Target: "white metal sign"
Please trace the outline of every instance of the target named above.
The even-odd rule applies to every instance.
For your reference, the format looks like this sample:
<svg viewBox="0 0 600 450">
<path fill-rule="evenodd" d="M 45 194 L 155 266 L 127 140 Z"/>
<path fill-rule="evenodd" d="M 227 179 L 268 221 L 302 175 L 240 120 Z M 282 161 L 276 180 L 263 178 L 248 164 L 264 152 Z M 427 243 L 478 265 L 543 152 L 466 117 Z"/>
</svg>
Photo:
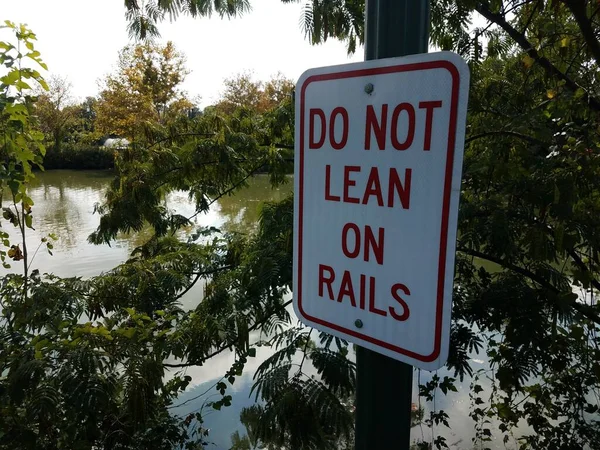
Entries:
<svg viewBox="0 0 600 450">
<path fill-rule="evenodd" d="M 297 315 L 306 324 L 417 367 L 432 370 L 444 365 L 448 351 L 456 234 L 469 80 L 467 64 L 457 54 L 442 52 L 307 70 L 300 78 L 296 88 L 294 294 L 294 304 Z"/>
</svg>

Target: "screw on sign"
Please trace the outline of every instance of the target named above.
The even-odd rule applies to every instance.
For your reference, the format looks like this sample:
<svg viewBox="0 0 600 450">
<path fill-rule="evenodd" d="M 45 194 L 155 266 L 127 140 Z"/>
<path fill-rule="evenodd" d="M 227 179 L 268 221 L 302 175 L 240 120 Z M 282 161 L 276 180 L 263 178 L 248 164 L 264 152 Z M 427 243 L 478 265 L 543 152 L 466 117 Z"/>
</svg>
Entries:
<svg viewBox="0 0 600 450">
<path fill-rule="evenodd" d="M 463 153 L 469 74 L 466 63 L 454 53 L 441 52 L 308 70 L 301 76 L 296 88 L 295 233 L 294 304 L 298 316 L 304 323 L 415 366 L 432 370 L 441 366 L 447 358 L 457 219 Z"/>
</svg>

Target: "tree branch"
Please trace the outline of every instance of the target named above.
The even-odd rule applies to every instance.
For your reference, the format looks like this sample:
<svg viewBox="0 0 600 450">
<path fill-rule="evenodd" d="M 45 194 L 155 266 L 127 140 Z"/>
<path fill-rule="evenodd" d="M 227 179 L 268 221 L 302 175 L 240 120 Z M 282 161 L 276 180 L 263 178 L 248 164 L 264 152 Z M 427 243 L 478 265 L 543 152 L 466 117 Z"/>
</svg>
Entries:
<svg viewBox="0 0 600 450">
<path fill-rule="evenodd" d="M 205 395 L 210 391 L 216 387 L 225 377 L 223 376 L 202 393 L 191 398 L 181 403 L 172 405 L 167 407 L 167 409 L 171 409 L 178 408 L 192 402 Z"/>
<path fill-rule="evenodd" d="M 515 137 L 531 143 L 538 144 L 545 146 L 548 146 L 549 144 L 538 139 L 518 132 L 510 131 L 498 130 L 500 131 L 491 131 L 475 135 L 468 137 L 465 141 L 465 145 L 475 140 L 491 136 L 500 136 L 505 135 Z"/>
<path fill-rule="evenodd" d="M 587 16 L 586 9 L 586 3 L 582 0 L 563 0 L 563 2 L 571 11 L 577 23 L 588 46 L 590 51 L 596 60 L 596 62 L 600 62 L 600 43 L 596 37 L 590 20 Z"/>
<path fill-rule="evenodd" d="M 156 141 L 147 147 L 148 150 L 157 145 L 159 145 L 170 140 L 174 140 L 178 138 L 185 137 L 202 137 L 206 138 L 215 136 L 217 133 L 196 133 L 190 132 L 192 133 L 178 133 L 174 135 L 170 135 L 157 141 Z"/>
<path fill-rule="evenodd" d="M 294 145 L 290 145 L 281 143 L 274 143 L 273 145 L 278 148 L 285 149 L 295 150 L 295 146 Z"/>
<path fill-rule="evenodd" d="M 458 247 L 457 250 L 466 254 L 489 261 L 526 277 L 537 283 L 541 286 L 557 294 L 561 291 L 547 281 L 534 273 L 524 268 L 520 267 L 500 258 L 480 252 L 480 251 L 463 247 Z"/>
<path fill-rule="evenodd" d="M 543 278 L 532 272 L 522 267 L 513 264 L 500 258 L 486 254 L 477 250 L 461 247 L 457 247 L 457 251 L 495 263 L 502 267 L 524 276 L 535 282 L 544 288 L 548 289 L 555 294 L 559 294 L 562 292 Z M 595 323 L 600 325 L 600 317 L 597 312 L 596 309 L 586 304 L 580 303 L 575 300 L 568 305 Z"/>
<path fill-rule="evenodd" d="M 197 366 L 202 364 L 213 357 L 221 353 L 225 350 L 235 345 L 238 340 L 234 340 L 220 347 L 216 350 L 210 354 L 204 357 L 199 361 L 176 364 L 163 363 L 163 367 L 174 368 L 181 368 L 193 366 Z M 261 326 L 267 321 L 270 316 L 269 314 L 263 321 L 259 321 L 254 324 L 248 328 L 248 332 L 254 331 Z M 282 304 L 280 309 L 284 309 L 291 304 L 293 300 L 289 300 L 289 301 Z M 277 311 L 273 311 L 274 314 Z"/>
<path fill-rule="evenodd" d="M 201 278 L 205 276 L 217 273 L 222 271 L 227 270 L 233 267 L 232 265 L 225 266 L 214 269 L 207 271 L 197 273 L 195 279 L 188 285 L 186 289 L 175 298 L 175 302 L 181 298 L 190 291 L 199 280 Z"/>
<path fill-rule="evenodd" d="M 256 174 L 257 171 L 267 163 L 266 157 L 260 164 L 252 168 L 239 182 L 235 183 L 229 188 L 212 199 L 208 205 L 208 209 L 211 206 L 221 198 L 226 195 L 231 193 L 244 183 L 247 179 Z M 191 216 L 186 219 L 190 221 L 205 210 L 199 210 Z"/>
<path fill-rule="evenodd" d="M 568 254 L 576 265 L 584 272 L 591 273 L 591 272 L 577 253 L 574 248 L 566 249 L 567 254 Z M 552 236 L 553 232 L 552 228 L 548 225 L 546 225 L 541 222 L 536 218 L 534 218 L 533 223 L 539 226 L 547 233 Z M 592 275 L 590 281 L 593 287 L 600 291 L 600 282 Z"/>
<path fill-rule="evenodd" d="M 501 14 L 494 13 L 486 6 L 481 3 L 476 6 L 476 11 L 488 20 L 497 24 L 533 59 L 546 71 L 548 75 L 552 76 L 564 81 L 566 86 L 574 93 L 580 89 L 584 92 L 583 99 L 586 101 L 590 108 L 597 112 L 600 112 L 600 101 L 591 95 L 577 83 L 562 72 L 548 59 L 540 55 L 524 34 L 520 32 L 510 25 Z"/>
<path fill-rule="evenodd" d="M 302 373 L 302 368 L 306 358 L 307 354 L 307 349 L 310 342 L 310 338 L 314 328 L 311 328 L 304 346 L 303 352 L 303 356 L 300 364 L 297 373 Z"/>
<path fill-rule="evenodd" d="M 524 27 L 523 28 L 522 33 L 525 34 L 531 23 L 532 22 L 538 7 L 539 3 L 540 2 L 536 2 L 532 8 L 532 10 L 531 14 L 527 20 Z"/>
<path fill-rule="evenodd" d="M 576 253 L 574 249 L 568 249 L 567 252 L 571 258 L 580 269 L 585 272 L 590 272 L 588 268 L 583 261 L 580 256 Z M 590 277 L 592 286 L 596 289 L 600 291 L 600 282 L 593 277 Z"/>
</svg>

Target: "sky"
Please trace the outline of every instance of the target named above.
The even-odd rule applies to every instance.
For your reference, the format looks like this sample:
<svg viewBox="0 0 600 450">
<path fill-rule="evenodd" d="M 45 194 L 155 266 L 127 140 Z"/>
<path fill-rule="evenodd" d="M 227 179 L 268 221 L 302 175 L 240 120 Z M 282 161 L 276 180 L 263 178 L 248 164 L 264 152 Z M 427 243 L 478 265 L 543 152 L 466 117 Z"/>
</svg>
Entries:
<svg viewBox="0 0 600 450">
<path fill-rule="evenodd" d="M 349 58 L 343 43 L 333 40 L 318 46 L 312 46 L 305 38 L 299 25 L 304 2 L 283 4 L 280 0 L 252 0 L 252 11 L 241 18 L 232 19 L 179 17 L 174 23 L 164 22 L 159 27 L 162 42 L 173 41 L 177 49 L 186 55 L 188 68 L 191 72 L 182 86 L 192 98 L 199 96 L 201 107 L 213 103 L 222 91 L 224 79 L 249 70 L 256 80 L 266 80 L 279 71 L 294 81 L 309 68 L 359 61 L 363 60 L 363 49 L 359 50 Z M 49 68 L 49 73 L 66 77 L 71 83 L 74 97 L 80 99 L 98 93 L 98 80 L 115 68 L 119 50 L 130 42 L 126 28 L 124 0 L 0 0 L 0 21 L 9 20 L 19 23 L 25 23 L 36 33 L 38 40 L 37 47 Z M 0 29 L 0 40 L 7 37 L 7 31 Z"/>
</svg>

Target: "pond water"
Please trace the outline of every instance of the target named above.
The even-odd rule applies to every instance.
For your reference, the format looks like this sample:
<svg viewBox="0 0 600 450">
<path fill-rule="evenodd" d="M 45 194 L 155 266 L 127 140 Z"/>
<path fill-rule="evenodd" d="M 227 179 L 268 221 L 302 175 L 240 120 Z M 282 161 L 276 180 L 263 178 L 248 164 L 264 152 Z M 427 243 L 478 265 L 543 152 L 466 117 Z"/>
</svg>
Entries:
<svg viewBox="0 0 600 450">
<path fill-rule="evenodd" d="M 92 245 L 87 242 L 87 237 L 98 226 L 99 216 L 94 213 L 94 204 L 102 201 L 104 191 L 113 177 L 110 173 L 82 171 L 52 171 L 39 174 L 29 194 L 34 201 L 34 231 L 29 231 L 28 246 L 32 253 L 42 237 L 50 233 L 58 235 L 53 257 L 40 248 L 31 267 L 61 276 L 93 276 L 110 269 L 126 260 L 131 251 L 144 241 L 145 233 L 119 236 L 111 245 Z M 282 200 L 294 188 L 291 182 L 277 189 L 271 189 L 267 176 L 258 176 L 251 180 L 249 187 L 231 196 L 220 199 L 209 213 L 197 216 L 197 225 L 243 230 L 248 230 L 255 225 L 261 203 L 270 200 Z M 230 435 L 237 430 L 244 435 L 244 430 L 239 421 L 239 411 L 255 402 L 250 395 L 253 374 L 258 366 L 271 352 L 267 347 L 259 347 L 256 357 L 249 360 L 244 373 L 228 391 L 233 395 L 233 406 L 221 410 L 208 412 L 205 424 L 211 431 L 208 439 L 213 443 L 209 448 L 220 450 L 230 449 Z M 453 449 L 474 449 L 471 439 L 474 433 L 472 419 L 468 416 L 470 408 L 469 380 L 458 384 L 458 392 L 447 396 L 439 395 L 435 404 L 426 404 L 425 408 L 443 409 L 449 414 L 451 429 L 435 427 L 434 434 L 443 434 Z M 193 381 L 187 391 L 182 394 L 173 412 L 182 415 L 199 410 L 205 402 L 219 398 L 213 386 L 231 366 L 233 355 L 223 352 L 203 367 L 188 368 L 186 373 L 192 377 Z M 191 212 L 191 206 L 185 194 L 173 194 L 170 199 L 170 206 L 183 214 Z M 183 308 L 193 308 L 202 298 L 202 286 L 198 285 L 183 298 Z M 412 430 L 414 439 L 432 439 L 432 429 L 416 427 Z M 472 361 L 474 370 L 486 367 L 485 362 L 476 357 Z M 497 432 L 498 440 L 486 446 L 493 448 L 506 448 Z M 432 373 L 422 372 L 418 375 L 422 384 L 431 379 Z M 415 375 L 414 397 L 416 403 L 417 379 Z M 452 375 L 440 369 L 438 376 Z M 0 269 L 0 274 L 6 273 L 6 269 Z M 484 388 L 489 384 L 482 380 Z"/>
</svg>

